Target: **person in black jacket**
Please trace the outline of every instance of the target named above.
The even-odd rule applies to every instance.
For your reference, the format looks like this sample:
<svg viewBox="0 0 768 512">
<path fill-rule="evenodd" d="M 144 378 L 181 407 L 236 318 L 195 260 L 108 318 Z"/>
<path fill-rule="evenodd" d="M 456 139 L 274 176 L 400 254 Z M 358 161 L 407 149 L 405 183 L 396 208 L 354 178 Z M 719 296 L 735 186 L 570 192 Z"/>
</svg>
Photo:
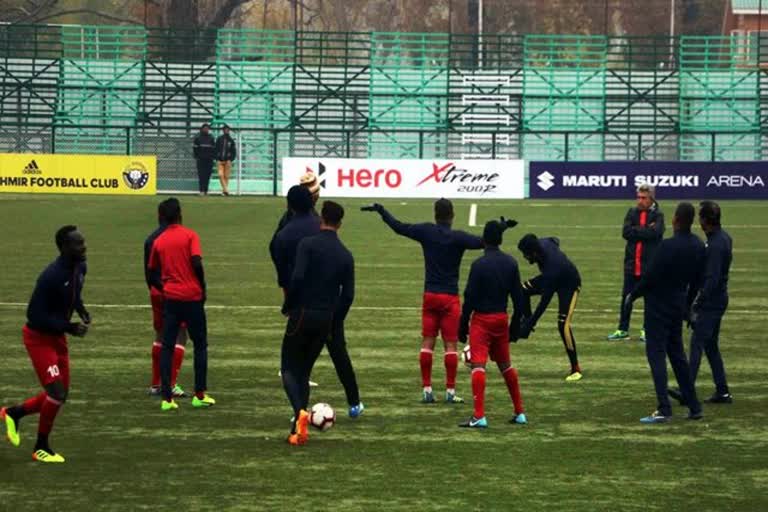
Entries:
<svg viewBox="0 0 768 512">
<path fill-rule="evenodd" d="M 607 336 L 609 341 L 630 339 L 629 330 L 632 309 L 623 307 L 626 296 L 632 291 L 644 274 L 646 269 L 663 237 L 664 229 L 664 217 L 654 196 L 655 192 L 654 187 L 644 184 L 637 188 L 637 206 L 628 210 L 624 220 L 622 235 L 626 242 L 624 265 L 624 278 L 620 309 L 620 316 L 617 330 Z M 640 335 L 641 341 L 645 341 L 645 329 L 643 328 Z"/>
<path fill-rule="evenodd" d="M 293 427 L 287 441 L 292 445 L 304 445 L 308 439 L 309 414 L 307 410 L 309 402 L 309 380 L 314 364 L 331 332 L 334 323 L 342 325 L 354 299 L 354 262 L 351 254 L 337 237 L 344 214 L 343 208 L 337 203 L 325 201 L 321 213 L 322 221 L 320 233 L 303 239 L 298 245 L 295 263 L 281 312 L 288 317 L 281 355 L 281 371 L 284 388 L 293 409 L 294 417 Z"/>
<path fill-rule="evenodd" d="M 631 302 L 640 297 L 645 297 L 645 322 L 648 336 L 645 348 L 654 383 L 658 403 L 657 409 L 648 416 L 640 419 L 643 424 L 665 423 L 671 419 L 672 411 L 668 395 L 668 378 L 666 360 L 668 356 L 682 395 L 689 408 L 688 419 L 697 420 L 702 418 L 701 405 L 697 399 L 689 365 L 685 355 L 682 337 L 682 324 L 688 313 L 700 277 L 704 259 L 704 244 L 690 231 L 695 214 L 694 207 L 689 203 L 679 203 L 673 219 L 674 236 L 662 242 L 647 271 L 636 287 L 626 298 L 624 307 L 631 307 Z"/>
<path fill-rule="evenodd" d="M 48 440 L 56 415 L 67 399 L 70 383 L 70 371 L 68 347 L 66 334 L 78 337 L 85 337 L 92 319 L 84 306 L 81 296 L 86 272 L 86 250 L 85 239 L 76 226 L 68 225 L 57 230 L 55 241 L 61 255 L 40 274 L 27 308 L 27 322 L 23 329 L 23 341 L 43 389 L 41 393 L 16 406 L 0 409 L 0 419 L 5 425 L 7 438 L 12 445 L 20 446 L 20 438 L 18 429 L 21 418 L 33 414 L 39 414 L 38 434 L 32 459 L 45 463 L 64 463 L 64 457 L 51 449 Z M 77 312 L 82 322 L 72 322 L 72 312 Z"/>
<path fill-rule="evenodd" d="M 228 186 L 231 173 L 232 163 L 237 158 L 237 152 L 235 140 L 230 136 L 230 127 L 226 123 L 223 127 L 223 134 L 217 138 L 215 145 L 216 158 L 218 161 L 218 175 L 223 195 L 229 196 Z"/>
<path fill-rule="evenodd" d="M 700 203 L 699 222 L 707 238 L 703 278 L 691 312 L 690 325 L 693 331 L 690 344 L 690 365 L 693 384 L 695 384 L 703 352 L 710 365 L 715 386 L 715 392 L 705 402 L 719 404 L 732 403 L 733 398 L 729 390 L 723 361 L 719 347 L 719 338 L 721 323 L 729 302 L 728 289 L 729 272 L 732 261 L 732 239 L 721 226 L 721 211 L 719 205 L 711 200 Z M 685 405 L 685 401 L 678 390 L 670 390 L 669 394 Z"/>
<path fill-rule="evenodd" d="M 317 177 L 313 172 L 307 172 L 300 179 L 299 185 L 309 190 L 312 198 L 312 208 L 311 213 L 317 217 L 318 215 L 314 207 L 319 199 L 319 192 L 320 186 L 318 182 Z M 278 234 L 288 223 L 292 218 L 294 213 L 289 204 L 287 204 L 286 210 L 280 218 L 269 245 L 270 254 L 276 267 L 277 263 L 275 256 L 275 242 Z"/>
<path fill-rule="evenodd" d="M 210 178 L 213 171 L 213 167 L 215 156 L 215 142 L 213 137 L 210 133 L 210 125 L 206 123 L 201 126 L 200 132 L 193 141 L 193 155 L 196 160 L 199 185 L 199 194 L 202 196 L 208 194 Z"/>
</svg>

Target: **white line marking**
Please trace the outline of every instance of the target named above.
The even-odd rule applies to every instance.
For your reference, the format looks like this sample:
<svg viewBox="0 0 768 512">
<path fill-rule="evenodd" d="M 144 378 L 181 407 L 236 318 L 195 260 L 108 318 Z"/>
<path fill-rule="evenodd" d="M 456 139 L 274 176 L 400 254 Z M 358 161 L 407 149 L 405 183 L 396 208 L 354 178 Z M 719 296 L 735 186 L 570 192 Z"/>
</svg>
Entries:
<svg viewBox="0 0 768 512">
<path fill-rule="evenodd" d="M 473 203 L 472 203 L 470 207 L 469 218 L 468 223 L 469 227 L 475 227 L 477 226 L 476 222 L 477 218 L 477 204 Z"/>
<path fill-rule="evenodd" d="M 215 310 L 281 310 L 281 305 L 223 305 L 219 304 L 215 305 L 206 304 L 206 309 Z M 356 306 L 352 305 L 352 310 L 375 311 L 412 311 L 417 312 L 421 310 L 421 305 L 407 306 Z M 87 308 L 102 309 L 150 309 L 152 305 L 146 304 L 86 304 Z M 583 313 L 597 314 L 598 313 L 617 313 L 617 309 L 613 308 L 600 309 L 590 308 L 576 308 L 576 314 Z M 748 309 L 729 309 L 727 314 L 757 315 L 762 315 L 766 312 L 760 309 L 756 310 Z M 3 307 L 11 309 L 16 308 L 26 308 L 28 304 L 17 302 L 0 302 L 0 308 Z M 642 307 L 636 310 L 642 312 Z"/>
</svg>

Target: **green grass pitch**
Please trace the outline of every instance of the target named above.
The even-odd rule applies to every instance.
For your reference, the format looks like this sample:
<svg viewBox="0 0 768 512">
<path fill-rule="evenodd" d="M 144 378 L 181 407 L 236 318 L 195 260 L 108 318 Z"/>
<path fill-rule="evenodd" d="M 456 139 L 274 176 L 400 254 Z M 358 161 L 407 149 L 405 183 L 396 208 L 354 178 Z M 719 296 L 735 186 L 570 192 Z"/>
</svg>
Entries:
<svg viewBox="0 0 768 512">
<path fill-rule="evenodd" d="M 321 384 L 312 390 L 312 402 L 327 401 L 337 408 L 338 422 L 331 431 L 313 435 L 308 445 L 297 450 L 284 443 L 291 413 L 277 375 L 284 322 L 267 244 L 284 204 L 275 198 L 182 198 L 185 223 L 201 234 L 209 288 L 210 392 L 219 402 L 213 410 L 195 410 L 185 401 L 176 414 L 161 413 L 159 403 L 144 394 L 150 377 L 150 348 L 153 337 L 141 265 L 143 240 L 155 227 L 157 198 L 127 198 L 0 195 L 2 230 L 0 286 L 0 404 L 14 403 L 39 390 L 20 337 L 25 307 L 38 273 L 55 255 L 52 233 L 62 223 L 77 223 L 88 238 L 89 269 L 84 296 L 95 321 L 88 338 L 69 341 L 73 372 L 70 399 L 58 417 L 51 441 L 69 460 L 60 467 L 44 467 L 31 462 L 37 418 L 22 420 L 22 448 L 0 444 L 0 510 L 18 511 L 53 507 L 59 510 L 395 510 L 768 511 L 768 420 L 764 317 L 767 306 L 768 202 L 723 202 L 724 225 L 734 238 L 735 259 L 731 275 L 731 307 L 723 324 L 722 347 L 736 403 L 730 406 L 707 406 L 703 422 L 686 422 L 682 409 L 670 425 L 645 427 L 637 420 L 655 407 L 652 383 L 641 342 L 610 343 L 602 340 L 617 323 L 623 251 L 620 225 L 629 202 L 479 202 L 478 223 L 504 214 L 522 223 L 506 235 L 505 248 L 519 259 L 524 279 L 535 272 L 514 249 L 518 238 L 528 231 L 562 238 L 562 247 L 580 268 L 584 284 L 573 326 L 585 379 L 573 385 L 562 382 L 568 367 L 551 306 L 532 339 L 511 346 L 514 365 L 518 367 L 530 425 L 523 427 L 507 425 L 512 406 L 496 370 L 489 372 L 487 408 L 490 427 L 486 432 L 462 431 L 455 426 L 472 412 L 468 371 L 460 369 L 458 390 L 468 401 L 464 406 L 420 405 L 418 356 L 423 265 L 419 245 L 392 233 L 375 214 L 360 213 L 361 200 L 343 200 L 348 212 L 341 236 L 356 258 L 357 294 L 347 325 L 350 351 L 367 411 L 358 421 L 348 419 L 343 394 L 327 354 L 321 356 L 312 378 Z M 395 216 L 406 221 L 430 220 L 431 201 L 385 201 Z M 467 228 L 469 202 L 457 202 L 456 227 L 479 233 L 481 228 Z M 712 393 L 710 371 L 704 362 L 697 389 L 703 397 Z M 182 370 L 180 384 L 192 387 L 191 351 Z M 444 371 L 438 350 L 434 375 L 441 394 Z M 469 265 L 479 252 L 465 256 L 461 279 L 463 288 Z M 670 222 L 674 202 L 661 201 Z M 635 312 L 633 328 L 640 326 L 640 312 Z"/>
</svg>

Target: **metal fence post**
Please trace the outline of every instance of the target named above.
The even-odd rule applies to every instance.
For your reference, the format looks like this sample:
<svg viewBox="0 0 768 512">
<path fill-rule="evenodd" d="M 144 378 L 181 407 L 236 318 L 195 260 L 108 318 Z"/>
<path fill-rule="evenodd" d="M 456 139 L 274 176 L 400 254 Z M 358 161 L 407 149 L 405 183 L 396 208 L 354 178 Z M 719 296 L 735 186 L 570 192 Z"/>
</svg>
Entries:
<svg viewBox="0 0 768 512">
<path fill-rule="evenodd" d="M 564 136 L 564 159 L 566 162 L 569 161 L 569 132 L 566 132 Z"/>
<path fill-rule="evenodd" d="M 351 158 L 351 131 L 349 130 L 345 130 L 345 140 L 346 158 Z"/>
<path fill-rule="evenodd" d="M 423 137 L 423 132 L 421 129 L 418 133 L 418 158 L 421 159 L 423 158 L 423 142 L 424 144 Z"/>
<path fill-rule="evenodd" d="M 637 136 L 637 159 L 638 161 L 643 160 L 642 139 L 642 133 L 638 133 Z"/>
<path fill-rule="evenodd" d="M 273 196 L 277 197 L 278 193 L 278 157 L 277 153 L 278 137 L 278 130 L 272 130 L 272 134 L 273 168 Z"/>
<path fill-rule="evenodd" d="M 496 151 L 497 133 L 493 131 L 491 141 L 492 139 L 492 152 L 491 156 L 495 161 L 496 157 Z"/>
<path fill-rule="evenodd" d="M 131 129 L 130 127 L 126 127 L 126 155 L 131 155 Z"/>
<path fill-rule="evenodd" d="M 241 189 L 242 165 L 243 160 L 242 141 L 242 134 L 238 132 L 237 139 L 237 156 L 238 154 L 237 163 L 236 192 L 239 197 L 242 194 Z"/>
<path fill-rule="evenodd" d="M 716 135 L 713 131 L 711 134 L 711 160 L 713 163 L 716 159 Z"/>
</svg>

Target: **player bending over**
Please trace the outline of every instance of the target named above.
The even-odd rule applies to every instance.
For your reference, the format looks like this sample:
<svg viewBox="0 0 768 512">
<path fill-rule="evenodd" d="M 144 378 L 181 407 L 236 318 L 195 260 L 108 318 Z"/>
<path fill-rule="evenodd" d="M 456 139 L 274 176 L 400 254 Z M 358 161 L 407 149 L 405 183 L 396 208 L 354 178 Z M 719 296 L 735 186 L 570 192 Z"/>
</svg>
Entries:
<svg viewBox="0 0 768 512">
<path fill-rule="evenodd" d="M 546 309 L 554 294 L 558 295 L 559 306 L 558 319 L 558 329 L 571 365 L 571 370 L 565 380 L 570 383 L 580 380 L 582 375 L 577 356 L 576 345 L 571 326 L 573 316 L 581 286 L 581 279 L 577 268 L 559 248 L 559 240 L 555 238 L 538 238 L 533 234 L 527 234 L 519 241 L 518 248 L 530 264 L 538 264 L 541 274 L 523 283 L 523 289 L 526 300 L 526 317 L 521 326 L 520 338 L 527 338 L 535 329 L 536 324 Z M 541 299 L 535 311 L 531 314 L 530 296 L 541 295 Z"/>
<path fill-rule="evenodd" d="M 16 406 L 0 409 L 0 419 L 5 423 L 7 440 L 14 446 L 20 446 L 19 423 L 25 415 L 39 414 L 38 434 L 33 454 L 33 460 L 45 463 L 63 463 L 66 459 L 51 448 L 48 439 L 58 412 L 67 399 L 70 382 L 69 355 L 66 334 L 78 337 L 86 336 L 91 319 L 83 304 L 81 297 L 86 271 L 86 250 L 85 239 L 75 226 L 67 225 L 57 231 L 55 241 L 61 255 L 44 270 L 38 279 L 27 309 L 27 322 L 23 329 L 23 341 L 43 389 L 41 393 Z M 72 313 L 76 311 L 83 323 L 71 322 Z"/>
<path fill-rule="evenodd" d="M 471 376 L 474 404 L 474 414 L 468 421 L 458 426 L 468 428 L 486 428 L 488 424 L 485 415 L 484 405 L 486 381 L 486 365 L 488 357 L 495 361 L 505 381 L 514 406 L 514 416 L 509 422 L 519 424 L 527 423 L 521 396 L 517 370 L 510 364 L 509 341 L 517 341 L 524 302 L 518 265 L 513 257 L 501 251 L 502 234 L 507 226 L 497 221 L 490 221 L 485 225 L 483 240 L 486 246 L 485 253 L 472 264 L 464 295 L 464 303 L 461 320 L 460 341 L 465 342 L 469 333 L 470 360 L 472 371 Z M 514 313 L 509 321 L 507 314 L 508 296 L 513 300 Z"/>
</svg>

